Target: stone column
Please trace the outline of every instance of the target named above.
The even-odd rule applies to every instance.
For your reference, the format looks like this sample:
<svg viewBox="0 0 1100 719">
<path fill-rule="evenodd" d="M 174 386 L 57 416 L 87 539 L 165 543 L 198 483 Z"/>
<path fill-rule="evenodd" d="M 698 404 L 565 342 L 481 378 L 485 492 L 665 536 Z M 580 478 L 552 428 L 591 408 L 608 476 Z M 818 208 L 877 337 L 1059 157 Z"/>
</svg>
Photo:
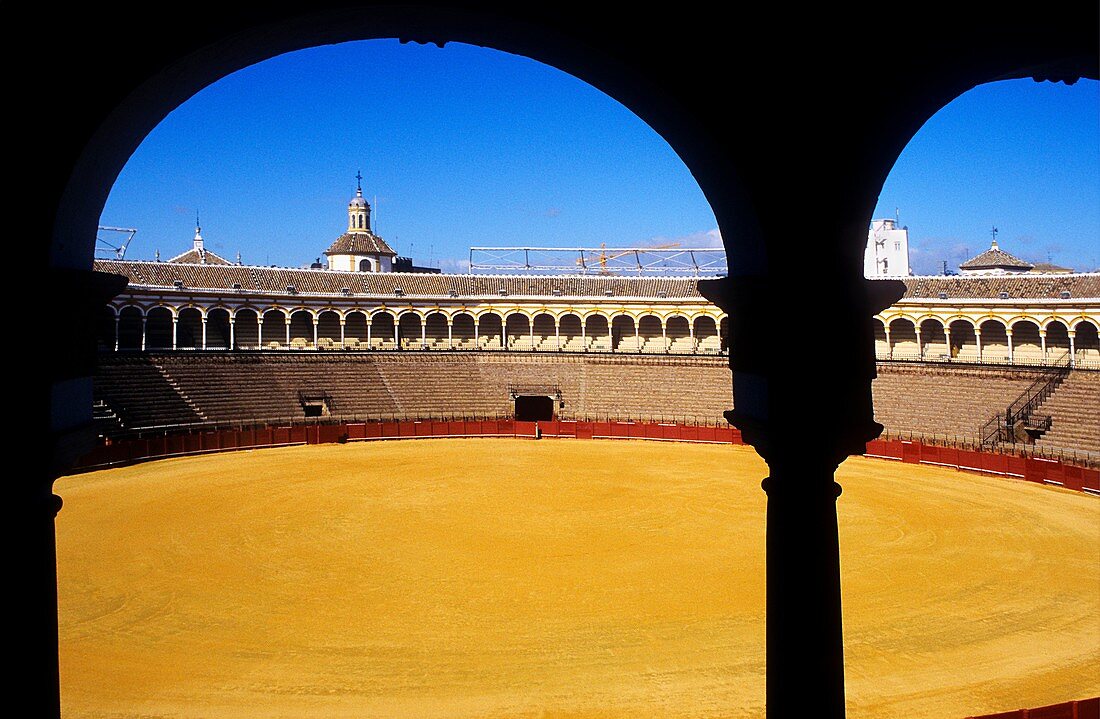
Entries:
<svg viewBox="0 0 1100 719">
<path fill-rule="evenodd" d="M 118 314 L 115 314 L 114 321 L 114 349 L 116 352 L 119 351 L 119 330 L 120 318 Z"/>
<path fill-rule="evenodd" d="M 141 351 L 145 352 L 146 348 L 146 339 L 147 317 L 143 314 L 141 321 Z"/>
<path fill-rule="evenodd" d="M 610 352 L 615 352 L 614 340 L 613 329 L 613 318 L 608 318 L 608 327 L 609 349 Z"/>
<path fill-rule="evenodd" d="M 946 353 L 948 357 L 949 361 L 953 358 L 952 350 L 951 337 L 950 326 L 945 324 L 944 327 L 944 334 L 946 346 Z"/>
<path fill-rule="evenodd" d="M 1067 333 L 1069 341 L 1069 367 L 1076 367 L 1075 346 L 1075 329 L 1068 329 Z"/>
<path fill-rule="evenodd" d="M 586 318 L 581 316 L 581 329 L 582 351 L 587 353 L 586 328 Z"/>
<path fill-rule="evenodd" d="M 1047 357 L 1046 336 L 1047 332 L 1045 328 L 1041 328 L 1039 331 L 1039 335 L 1041 344 L 1041 351 L 1042 363 L 1044 366 L 1047 362 Z"/>
<path fill-rule="evenodd" d="M 480 349 L 480 339 L 479 335 L 480 317 L 475 317 L 474 322 L 474 331 L 475 349 Z"/>
<path fill-rule="evenodd" d="M 884 330 L 885 338 L 887 345 L 887 359 L 893 359 L 892 352 L 893 350 L 890 333 L 890 327 L 888 323 L 884 323 Z"/>
<path fill-rule="evenodd" d="M 697 354 L 698 347 L 697 346 L 697 342 L 694 333 L 694 317 L 689 322 L 689 335 L 691 342 L 692 354 Z"/>
<path fill-rule="evenodd" d="M 641 344 L 639 340 L 640 319 L 635 319 L 634 324 L 635 329 L 634 332 L 636 348 L 636 352 L 641 353 Z"/>
<path fill-rule="evenodd" d="M 207 325 L 208 319 L 205 315 L 201 318 L 202 326 L 202 349 L 205 350 L 207 349 Z"/>
<path fill-rule="evenodd" d="M 529 335 L 530 348 L 528 349 L 534 350 L 534 317 L 529 320 L 530 323 L 529 328 Z"/>
<path fill-rule="evenodd" d="M 448 349 L 454 350 L 453 343 L 453 319 L 449 317 L 447 321 L 448 341 Z"/>
<path fill-rule="evenodd" d="M 313 340 L 313 347 L 315 350 L 318 349 L 318 322 L 319 320 L 317 315 L 313 315 L 312 318 Z"/>
<path fill-rule="evenodd" d="M 401 349 L 400 345 L 399 320 L 399 316 L 395 316 L 393 322 L 394 322 L 393 327 L 394 327 L 393 334 L 395 349 L 399 350 Z"/>
<path fill-rule="evenodd" d="M 346 330 L 346 318 L 342 316 L 339 320 L 340 334 L 340 341 L 341 349 L 343 349 L 346 338 L 345 332 Z M 367 325 L 368 331 L 368 344 L 369 342 L 369 330 L 370 326 L 369 321 Z"/>
<path fill-rule="evenodd" d="M 235 349 L 235 317 L 231 315 L 229 318 L 229 345 L 228 349 L 232 350 Z"/>
<path fill-rule="evenodd" d="M 662 346 L 665 353 L 669 353 L 669 349 L 667 340 L 667 336 L 666 321 L 662 319 L 661 323 L 662 333 Z"/>
<path fill-rule="evenodd" d="M 977 361 L 980 363 L 982 360 L 981 329 L 977 325 L 974 329 L 974 334 L 976 343 Z"/>
<path fill-rule="evenodd" d="M 172 337 L 171 346 L 172 350 L 177 350 L 177 338 L 178 320 L 178 316 L 172 316 Z"/>
<path fill-rule="evenodd" d="M 555 319 L 555 334 L 557 349 L 557 351 L 561 352 L 560 329 L 559 319 Z"/>
<path fill-rule="evenodd" d="M 918 356 L 918 360 L 923 359 L 923 349 L 921 337 L 921 330 L 920 326 L 914 323 L 914 330 L 917 344 Z"/>
<path fill-rule="evenodd" d="M 421 318 L 420 322 L 421 326 L 421 349 L 424 349 L 426 346 L 426 318 Z"/>
<path fill-rule="evenodd" d="M 1008 356 L 1008 360 L 1010 364 L 1014 362 L 1013 351 L 1013 331 L 1011 327 L 1006 327 L 1007 346 Z"/>
<path fill-rule="evenodd" d="M 257 340 L 259 349 L 263 350 L 263 345 L 262 330 L 264 321 L 263 319 L 263 315 L 258 313 L 257 315 L 257 319 L 258 335 Z"/>
</svg>

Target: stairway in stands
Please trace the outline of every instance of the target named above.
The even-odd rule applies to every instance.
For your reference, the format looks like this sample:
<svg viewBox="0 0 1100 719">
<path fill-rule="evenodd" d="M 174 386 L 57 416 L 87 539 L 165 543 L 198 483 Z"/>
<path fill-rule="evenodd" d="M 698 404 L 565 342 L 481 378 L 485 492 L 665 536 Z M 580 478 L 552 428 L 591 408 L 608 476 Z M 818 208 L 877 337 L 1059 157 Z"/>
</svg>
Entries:
<svg viewBox="0 0 1100 719">
<path fill-rule="evenodd" d="M 1042 447 L 1062 449 L 1071 448 L 1100 453 L 1100 372 L 1084 370 L 1075 370 L 1057 387 L 1037 409 L 1038 413 L 1051 416 L 1050 429 L 1035 443 Z"/>
</svg>

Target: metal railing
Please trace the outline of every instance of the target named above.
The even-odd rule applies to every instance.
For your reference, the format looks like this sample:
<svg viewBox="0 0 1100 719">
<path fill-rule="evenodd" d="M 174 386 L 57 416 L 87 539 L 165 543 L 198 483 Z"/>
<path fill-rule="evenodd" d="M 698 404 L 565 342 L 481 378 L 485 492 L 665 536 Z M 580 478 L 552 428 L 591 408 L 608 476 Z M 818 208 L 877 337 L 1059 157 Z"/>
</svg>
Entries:
<svg viewBox="0 0 1100 719">
<path fill-rule="evenodd" d="M 1029 423 L 1032 415 L 1068 375 L 1071 370 L 1069 351 L 1066 351 L 1052 362 L 1014 401 L 1009 404 L 1004 412 L 998 412 L 981 426 L 978 433 L 982 446 L 991 446 L 1001 443 L 1015 443 L 1015 428 L 1018 423 L 1023 423 L 1025 427 L 1036 430 L 1041 433 L 1049 430 L 1052 422 L 1050 417 L 1045 417 L 1045 423 L 1034 425 Z"/>
</svg>

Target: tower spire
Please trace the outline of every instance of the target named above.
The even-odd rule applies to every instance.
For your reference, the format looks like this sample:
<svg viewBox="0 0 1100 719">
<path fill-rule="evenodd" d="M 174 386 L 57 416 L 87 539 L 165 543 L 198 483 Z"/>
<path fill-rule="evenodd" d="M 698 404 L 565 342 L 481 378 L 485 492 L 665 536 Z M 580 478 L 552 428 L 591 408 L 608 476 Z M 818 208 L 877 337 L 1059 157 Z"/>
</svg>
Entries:
<svg viewBox="0 0 1100 719">
<path fill-rule="evenodd" d="M 356 194 L 349 203 L 348 208 L 348 231 L 356 233 L 369 233 L 371 229 L 370 220 L 370 206 L 363 197 L 361 184 L 362 176 L 361 171 L 357 171 L 356 177 L 357 183 Z"/>
<path fill-rule="evenodd" d="M 195 235 L 193 241 L 193 249 L 199 254 L 200 258 L 204 256 L 204 247 L 203 238 L 201 234 L 201 226 L 198 213 L 196 210 L 196 222 Z"/>
</svg>

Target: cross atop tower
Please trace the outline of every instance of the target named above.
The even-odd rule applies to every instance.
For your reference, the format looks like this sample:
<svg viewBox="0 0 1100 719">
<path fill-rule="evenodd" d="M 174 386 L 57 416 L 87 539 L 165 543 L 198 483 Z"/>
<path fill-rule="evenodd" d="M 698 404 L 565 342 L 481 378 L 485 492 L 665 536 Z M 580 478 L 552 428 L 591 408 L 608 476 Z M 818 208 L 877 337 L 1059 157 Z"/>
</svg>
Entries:
<svg viewBox="0 0 1100 719">
<path fill-rule="evenodd" d="M 357 189 L 361 194 L 361 178 L 362 180 L 361 170 L 357 170 L 357 176 L 356 174 L 357 184 Z"/>
<path fill-rule="evenodd" d="M 995 249 L 997 248 L 997 244 L 996 237 L 999 231 L 997 227 L 993 226 L 991 230 L 992 240 L 992 248 Z"/>
</svg>

